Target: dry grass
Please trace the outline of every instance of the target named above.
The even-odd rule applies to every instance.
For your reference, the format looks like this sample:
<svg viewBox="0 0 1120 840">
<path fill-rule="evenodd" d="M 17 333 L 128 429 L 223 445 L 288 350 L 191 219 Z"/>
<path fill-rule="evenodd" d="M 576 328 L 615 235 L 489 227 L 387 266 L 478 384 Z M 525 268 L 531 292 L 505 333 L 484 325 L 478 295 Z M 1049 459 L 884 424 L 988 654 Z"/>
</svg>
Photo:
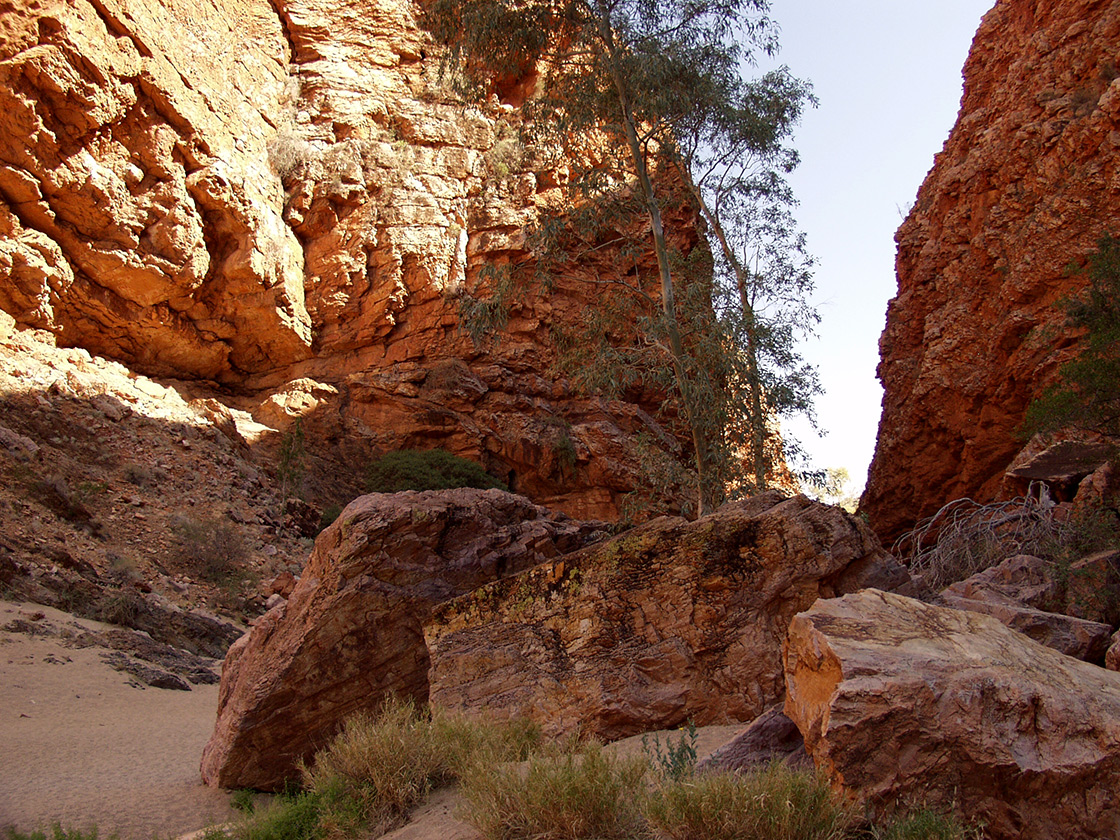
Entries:
<svg viewBox="0 0 1120 840">
<path fill-rule="evenodd" d="M 645 809 L 650 825 L 669 840 L 806 840 L 840 840 L 849 836 L 855 820 L 852 812 L 834 801 L 826 781 L 811 774 L 791 771 L 780 764 L 763 770 L 739 775 L 720 773 L 694 776 L 662 784 L 650 794 Z"/>
<path fill-rule="evenodd" d="M 1026 495 L 1007 501 L 983 505 L 967 498 L 953 500 L 896 541 L 891 552 L 908 564 L 913 573 L 920 574 L 931 589 L 938 590 L 993 566 L 1014 555 L 1027 553 L 1063 566 L 1095 551 L 1118 546 L 1120 524 L 1108 512 L 1071 514 L 1052 503 L 1044 485 L 1032 484 Z"/>
<path fill-rule="evenodd" d="M 401 821 L 411 809 L 423 801 L 432 789 L 470 777 L 478 766 L 523 759 L 539 740 L 538 730 L 528 724 L 488 725 L 449 715 L 430 716 L 411 702 L 388 698 L 375 714 L 360 714 L 349 719 L 338 736 L 316 756 L 313 766 L 304 771 L 305 786 L 322 804 L 320 823 L 323 837 L 348 836 L 360 830 L 384 831 Z"/>
<path fill-rule="evenodd" d="M 615 760 L 605 755 L 598 746 L 590 746 L 582 752 L 532 758 L 525 767 L 518 765 L 499 766 L 464 780 L 463 795 L 467 803 L 466 818 L 488 840 L 577 840 L 582 837 L 600 840 L 629 840 L 647 836 L 640 808 L 640 795 L 649 764 L 645 759 Z"/>
</svg>

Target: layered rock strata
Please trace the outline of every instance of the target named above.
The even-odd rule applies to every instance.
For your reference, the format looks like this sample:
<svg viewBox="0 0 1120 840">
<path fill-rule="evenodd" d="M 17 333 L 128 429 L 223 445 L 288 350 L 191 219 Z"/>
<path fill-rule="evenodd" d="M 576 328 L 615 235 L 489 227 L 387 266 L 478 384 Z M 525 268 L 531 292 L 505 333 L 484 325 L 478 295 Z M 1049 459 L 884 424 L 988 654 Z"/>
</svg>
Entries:
<svg viewBox="0 0 1120 840">
<path fill-rule="evenodd" d="M 952 808 L 967 821 L 983 821 L 991 838 L 1029 840 L 1059 837 L 1088 840 L 1119 835 L 1120 815 L 1113 796 L 1120 779 L 1120 675 L 1062 655 L 1036 643 L 987 616 L 930 606 L 898 595 L 868 590 L 840 598 L 820 601 L 792 620 L 785 655 L 787 690 L 785 712 L 796 724 L 817 769 L 829 776 L 834 787 L 868 805 L 876 816 L 919 803 L 935 808 Z"/>
<path fill-rule="evenodd" d="M 450 491 L 365 496 L 353 501 L 321 536 L 290 598 L 264 615 L 230 650 L 224 663 L 216 726 L 202 756 L 202 777 L 209 784 L 229 788 L 276 789 L 296 776 L 298 762 L 308 759 L 334 735 L 343 719 L 356 711 L 375 709 L 388 694 L 425 701 L 428 694 L 428 657 L 421 626 L 436 605 L 495 580 L 582 547 L 597 532 L 595 523 L 578 523 L 535 506 L 526 499 L 499 491 L 456 490 Z"/>
<path fill-rule="evenodd" d="M 1015 434 L 1027 407 L 1077 348 L 1077 337 L 1060 328 L 1065 316 L 1055 304 L 1085 284 L 1068 266 L 1082 263 L 1103 235 L 1120 231 L 1120 7 L 1108 0 L 1000 0 L 983 20 L 964 69 L 964 93 L 958 120 L 918 194 L 914 208 L 898 232 L 898 294 L 890 304 L 878 372 L 885 390 L 877 447 L 862 505 L 885 542 L 953 498 L 968 496 L 985 502 L 998 495 L 1004 472 L 1021 446 Z"/>
<path fill-rule="evenodd" d="M 1065 571 L 1039 558 L 1023 555 L 1012 557 L 963 581 L 951 585 L 939 594 L 941 605 L 990 615 L 1041 644 L 1073 657 L 1098 664 L 1103 663 L 1113 630 L 1111 622 L 1116 610 L 1107 606 L 1119 590 L 1111 564 L 1116 561 L 1116 552 L 1080 560 Z"/>
<path fill-rule="evenodd" d="M 0 34 L 0 277 L 0 308 L 22 326 L 51 330 L 64 344 L 116 359 L 145 374 L 214 381 L 243 397 L 236 404 L 281 434 L 302 419 L 309 447 L 334 458 L 340 471 L 389 449 L 440 446 L 478 461 L 518 491 L 585 518 L 618 514 L 618 498 L 635 484 L 630 440 L 639 430 L 664 440 L 651 395 L 630 394 L 625 402 L 581 399 L 549 367 L 555 356 L 551 328 L 578 318 L 580 279 L 619 269 L 617 255 L 604 251 L 565 268 L 554 295 L 517 299 L 500 346 L 478 348 L 459 330 L 459 296 L 478 287 L 481 268 L 516 265 L 529 259 L 524 229 L 562 201 L 566 164 L 542 159 L 518 143 L 518 109 L 496 100 L 468 107 L 439 80 L 438 60 L 409 0 L 219 0 L 202 8 L 189 0 L 44 0 L 6 8 Z M 696 239 L 691 217 L 673 211 L 667 224 L 685 248 Z M 648 257 L 626 267 L 644 272 Z"/>
<path fill-rule="evenodd" d="M 695 522 L 663 517 L 599 545 L 481 589 L 438 608 L 424 628 L 431 659 L 431 704 L 465 713 L 534 720 L 549 734 L 581 733 L 609 740 L 678 725 L 687 719 L 702 724 L 752 720 L 783 696 L 781 646 L 790 618 L 816 601 L 868 585 L 905 586 L 910 577 L 880 546 L 865 524 L 837 508 L 773 492 L 728 506 Z"/>
</svg>

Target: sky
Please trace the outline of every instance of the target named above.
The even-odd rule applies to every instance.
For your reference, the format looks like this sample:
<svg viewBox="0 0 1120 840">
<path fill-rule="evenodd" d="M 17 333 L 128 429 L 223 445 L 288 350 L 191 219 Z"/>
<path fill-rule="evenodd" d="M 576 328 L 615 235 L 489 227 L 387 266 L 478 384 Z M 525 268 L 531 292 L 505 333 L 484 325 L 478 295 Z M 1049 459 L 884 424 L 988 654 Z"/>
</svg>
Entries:
<svg viewBox="0 0 1120 840">
<path fill-rule="evenodd" d="M 822 319 L 816 338 L 802 345 L 804 358 L 817 366 L 826 393 L 816 401 L 817 421 L 828 434 L 821 439 L 805 423 L 787 420 L 782 424 L 798 438 L 815 468 L 847 468 L 855 491 L 863 487 L 874 449 L 882 395 L 875 373 L 888 300 L 896 294 L 894 235 L 955 122 L 962 93 L 962 68 L 981 18 L 994 4 L 994 0 L 849 0 L 772 0 L 771 15 L 780 25 L 782 47 L 776 63 L 788 65 L 795 76 L 811 81 L 820 106 L 806 114 L 794 140 L 803 162 L 790 179 L 800 204 L 796 214 L 817 260 L 815 301 Z"/>
</svg>

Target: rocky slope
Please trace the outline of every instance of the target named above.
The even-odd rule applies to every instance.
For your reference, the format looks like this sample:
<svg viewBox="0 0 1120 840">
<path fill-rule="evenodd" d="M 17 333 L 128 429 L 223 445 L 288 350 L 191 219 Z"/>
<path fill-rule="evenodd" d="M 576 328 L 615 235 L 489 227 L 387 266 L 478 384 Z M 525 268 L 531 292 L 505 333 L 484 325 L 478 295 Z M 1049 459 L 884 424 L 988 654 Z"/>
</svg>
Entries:
<svg viewBox="0 0 1120 840">
<path fill-rule="evenodd" d="M 579 294 L 569 282 L 547 300 L 519 300 L 501 346 L 480 350 L 458 330 L 458 295 L 477 286 L 480 267 L 526 261 L 524 227 L 559 200 L 566 169 L 537 160 L 516 142 L 517 109 L 494 98 L 481 108 L 464 106 L 440 83 L 437 62 L 408 0 L 220 0 L 202 9 L 187 0 L 147 3 L 130 0 L 45 0 L 5 6 L 0 34 L 0 277 L 0 307 L 24 326 L 52 331 L 61 343 L 123 362 L 142 374 L 216 382 L 251 399 L 246 405 L 256 419 L 282 432 L 302 418 L 309 446 L 335 458 L 337 471 L 351 472 L 372 454 L 394 448 L 438 445 L 481 462 L 519 492 L 580 517 L 612 517 L 634 478 L 627 443 L 636 430 L 665 435 L 640 397 L 628 403 L 580 399 L 548 368 L 553 358 L 550 327 L 571 320 Z M 615 261 L 608 252 L 564 270 L 566 279 L 590 276 Z M 694 235 L 689 219 L 678 219 L 686 243 Z"/>
<path fill-rule="evenodd" d="M 914 208 L 898 232 L 898 296 L 891 302 L 881 343 L 879 374 L 885 393 L 877 447 L 863 504 L 880 536 L 888 538 L 953 498 L 969 495 L 982 501 L 997 496 L 1005 471 L 1021 446 L 1014 433 L 1030 401 L 1041 392 L 1075 345 L 1075 337 L 1054 330 L 1064 318 L 1054 303 L 1084 283 L 1066 268 L 1083 261 L 1104 234 L 1120 231 L 1120 6 L 1108 0 L 1000 0 L 983 20 L 964 69 L 965 91 L 957 123 L 918 194 Z"/>
</svg>

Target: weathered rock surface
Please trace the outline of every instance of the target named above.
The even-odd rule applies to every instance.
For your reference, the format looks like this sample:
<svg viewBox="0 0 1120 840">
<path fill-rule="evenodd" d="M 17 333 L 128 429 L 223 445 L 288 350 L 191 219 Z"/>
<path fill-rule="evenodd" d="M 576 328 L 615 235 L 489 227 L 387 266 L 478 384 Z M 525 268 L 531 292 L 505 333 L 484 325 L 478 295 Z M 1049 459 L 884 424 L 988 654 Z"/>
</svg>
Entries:
<svg viewBox="0 0 1120 840">
<path fill-rule="evenodd" d="M 602 544 L 492 585 L 440 607 L 425 627 L 431 662 L 431 704 L 469 713 L 484 709 L 487 715 L 530 718 L 552 734 L 578 732 L 612 740 L 646 731 L 672 727 L 690 718 L 698 725 L 751 720 L 783 696 L 780 647 L 791 616 L 817 599 L 857 589 L 877 580 L 881 585 L 906 586 L 910 578 L 883 549 L 863 522 L 833 507 L 772 492 L 724 507 L 697 522 L 662 517 Z"/>
<path fill-rule="evenodd" d="M 428 693 L 428 658 L 421 625 L 436 605 L 495 580 L 579 548 L 597 533 L 595 523 L 579 523 L 535 506 L 526 499 L 499 491 L 458 490 L 366 496 L 353 501 L 319 538 L 301 578 L 287 602 L 269 611 L 231 648 L 223 668 L 217 723 L 201 760 L 204 781 L 220 787 L 274 789 L 293 777 L 298 760 L 307 759 L 334 734 L 342 719 L 357 710 L 375 708 L 388 693 L 424 701 Z"/>
<path fill-rule="evenodd" d="M 942 605 L 989 615 L 1040 643 L 1069 656 L 1098 664 L 1102 662 L 1110 643 L 1112 625 L 1077 617 L 1075 613 L 1084 611 L 1089 605 L 1071 604 L 1085 588 L 1074 569 L 1067 570 L 1064 584 L 1058 579 L 1059 571 L 1051 564 L 1036 557 L 1022 555 L 1009 558 L 997 566 L 983 571 L 962 582 L 952 584 L 940 594 Z M 1093 568 L 1082 562 L 1078 568 Z"/>
<path fill-rule="evenodd" d="M 632 440 L 639 430 L 663 438 L 651 394 L 624 401 L 584 400 L 549 369 L 555 355 L 550 329 L 578 318 L 578 279 L 618 269 L 616 255 L 603 253 L 565 269 L 554 296 L 518 299 L 500 347 L 477 348 L 459 328 L 459 296 L 478 287 L 480 268 L 526 262 L 525 226 L 561 201 L 566 169 L 543 165 L 515 143 L 519 111 L 494 99 L 482 107 L 467 107 L 439 82 L 434 49 L 417 24 L 412 0 L 217 0 L 201 10 L 193 0 L 45 0 L 6 6 L 0 37 L 0 277 L 1 334 L 11 332 L 9 313 L 20 326 L 50 330 L 65 344 L 118 360 L 145 374 L 219 382 L 255 396 L 237 405 L 280 434 L 302 419 L 308 447 L 343 471 L 389 449 L 439 446 L 479 462 L 517 491 L 581 518 L 617 517 L 619 497 L 634 487 Z M 685 249 L 697 238 L 691 215 L 669 211 L 667 228 Z M 511 167 L 500 158 L 504 150 L 525 163 Z"/>
<path fill-rule="evenodd" d="M 1120 675 L 1062 655 L 1036 643 L 987 616 L 930 606 L 898 595 L 868 590 L 836 599 L 819 601 L 791 622 L 785 656 L 787 690 L 785 713 L 797 724 L 816 767 L 829 775 L 833 785 L 883 813 L 916 801 L 954 809 L 967 820 L 984 820 L 992 838 L 1095 840 L 1120 834 L 1120 815 L 1114 796 L 1120 777 Z"/>
<path fill-rule="evenodd" d="M 1020 447 L 1014 434 L 1030 401 L 1038 396 L 1077 345 L 1076 337 L 1056 328 L 1065 318 L 1054 302 L 1078 290 L 1086 281 L 1066 269 L 1096 248 L 1100 236 L 1120 230 L 1120 78 L 1115 47 L 1120 40 L 1120 6 L 1108 0 L 999 0 L 983 20 L 964 69 L 965 90 L 957 123 L 920 190 L 914 208 L 898 232 L 898 288 L 880 344 L 879 376 L 885 390 L 877 447 L 862 505 L 885 544 L 951 499 L 968 496 L 983 502 L 996 498 L 1005 471 Z"/>
</svg>

